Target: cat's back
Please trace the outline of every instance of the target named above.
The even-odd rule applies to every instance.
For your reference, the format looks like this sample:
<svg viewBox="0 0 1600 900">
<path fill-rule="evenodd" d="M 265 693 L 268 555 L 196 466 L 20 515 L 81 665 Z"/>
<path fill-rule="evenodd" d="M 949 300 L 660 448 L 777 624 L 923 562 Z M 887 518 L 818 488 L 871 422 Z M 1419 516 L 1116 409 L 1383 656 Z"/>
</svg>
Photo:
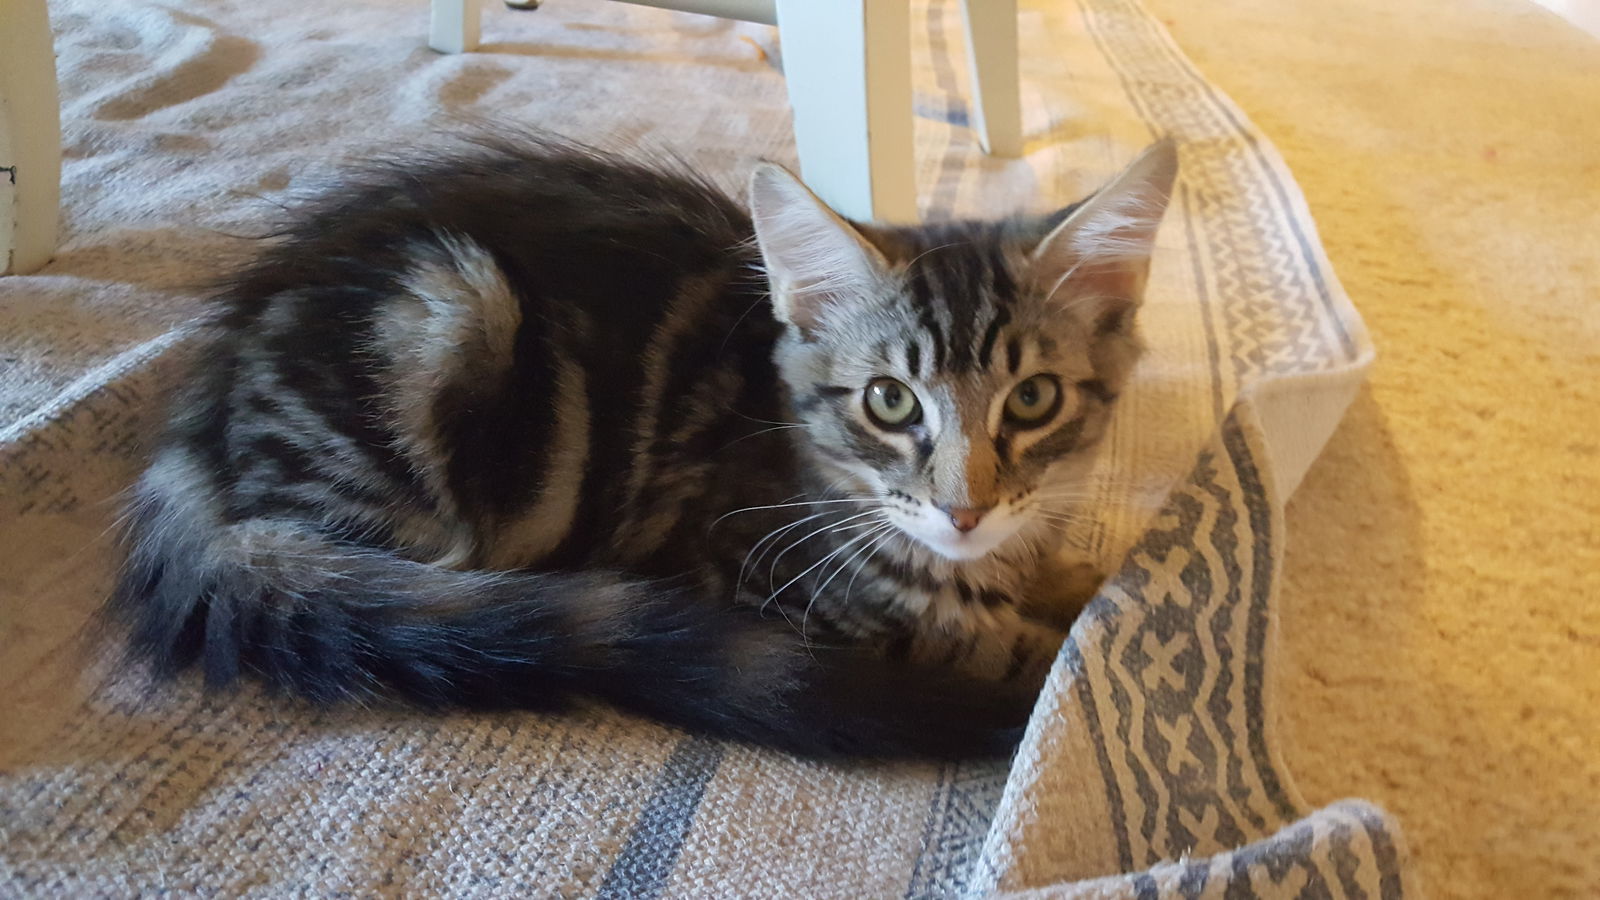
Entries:
<svg viewBox="0 0 1600 900">
<path fill-rule="evenodd" d="M 770 353 L 779 328 L 767 305 L 746 211 L 710 183 L 670 166 L 638 163 L 567 145 L 500 141 L 468 152 L 364 169 L 296 214 L 295 224 L 225 287 L 218 332 L 173 420 L 172 439 L 203 463 L 231 516 L 301 518 L 341 534 L 408 549 L 416 559 L 448 559 L 511 567 L 550 559 L 581 566 L 639 520 L 671 522 L 699 491 L 712 456 L 776 418 L 780 402 Z M 789 460 L 774 443 L 767 469 L 784 470 Z"/>
<path fill-rule="evenodd" d="M 275 241 L 227 279 L 218 298 L 218 335 L 206 367 L 232 370 L 231 357 L 246 357 L 244 367 L 270 364 L 286 371 L 318 365 L 327 374 L 277 380 L 294 389 L 327 389 L 334 394 L 367 391 L 365 359 L 411 352 L 395 345 L 424 340 L 416 311 L 453 309 L 478 323 L 449 330 L 489 335 L 491 343 L 519 346 L 517 373 L 548 358 L 553 344 L 604 381 L 623 376 L 624 361 L 646 352 L 652 337 L 669 319 L 678 321 L 678 331 L 745 345 L 762 357 L 776 328 L 760 299 L 764 295 L 748 213 L 726 193 L 678 162 L 636 160 L 557 140 L 517 134 L 474 139 L 465 148 L 365 164 L 346 172 L 334 186 L 296 208 Z"/>
<path fill-rule="evenodd" d="M 524 294 L 550 293 L 588 302 L 603 316 L 608 298 L 631 296 L 633 306 L 670 290 L 684 279 L 720 272 L 739 276 L 754 263 L 751 225 L 746 211 L 719 188 L 677 162 L 635 160 L 553 140 L 527 137 L 479 140 L 466 149 L 412 160 L 372 163 L 345 174 L 338 186 L 300 208 L 279 242 L 233 280 L 232 296 L 244 306 L 286 288 L 348 285 L 381 291 L 443 235 L 468 240 L 488 253 Z"/>
</svg>

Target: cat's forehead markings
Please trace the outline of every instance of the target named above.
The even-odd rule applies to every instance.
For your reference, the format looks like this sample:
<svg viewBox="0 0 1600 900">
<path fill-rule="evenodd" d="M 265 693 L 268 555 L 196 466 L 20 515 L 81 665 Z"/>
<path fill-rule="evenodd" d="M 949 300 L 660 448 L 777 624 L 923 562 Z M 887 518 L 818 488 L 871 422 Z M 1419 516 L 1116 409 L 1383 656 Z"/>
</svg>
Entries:
<svg viewBox="0 0 1600 900">
<path fill-rule="evenodd" d="M 893 366 L 894 360 L 889 341 L 885 339 L 877 342 L 874 348 L 874 355 L 878 364 L 885 367 Z"/>
<path fill-rule="evenodd" d="M 1010 312 L 1003 306 L 996 310 L 985 329 L 978 355 L 978 362 L 980 366 L 987 367 L 991 365 L 995 345 L 999 338 L 1002 331 L 1010 321 L 1011 317 Z"/>
<path fill-rule="evenodd" d="M 1018 339 L 1014 337 L 1007 341 L 1006 350 L 1006 362 L 1009 373 L 1014 376 L 1019 375 L 1021 369 L 1023 357 L 1023 343 Z"/>
</svg>

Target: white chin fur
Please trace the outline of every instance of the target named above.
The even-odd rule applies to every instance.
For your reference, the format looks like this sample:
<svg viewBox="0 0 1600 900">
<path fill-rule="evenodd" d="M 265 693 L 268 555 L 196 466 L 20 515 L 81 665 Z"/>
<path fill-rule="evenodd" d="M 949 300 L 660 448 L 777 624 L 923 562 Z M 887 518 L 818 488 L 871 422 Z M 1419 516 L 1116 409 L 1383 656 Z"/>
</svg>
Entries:
<svg viewBox="0 0 1600 900">
<path fill-rule="evenodd" d="M 1000 523 L 984 522 L 970 532 L 962 533 L 945 522 L 931 523 L 925 520 L 909 522 L 903 521 L 897 523 L 903 532 L 938 555 L 953 561 L 973 561 L 987 556 L 1014 534 L 1016 529 Z"/>
</svg>

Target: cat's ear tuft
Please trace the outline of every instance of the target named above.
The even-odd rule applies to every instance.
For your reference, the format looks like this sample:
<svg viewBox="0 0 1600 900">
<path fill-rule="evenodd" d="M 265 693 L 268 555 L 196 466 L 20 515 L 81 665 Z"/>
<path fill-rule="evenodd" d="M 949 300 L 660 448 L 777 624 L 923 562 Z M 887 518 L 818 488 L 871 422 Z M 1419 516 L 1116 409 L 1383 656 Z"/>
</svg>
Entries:
<svg viewBox="0 0 1600 900">
<path fill-rule="evenodd" d="M 749 200 L 757 238 L 779 320 L 809 334 L 825 321 L 830 310 L 870 300 L 883 289 L 889 268 L 882 255 L 849 223 L 831 210 L 793 175 L 777 165 L 763 164 L 755 170 L 750 180 Z"/>
<path fill-rule="evenodd" d="M 1178 166 L 1175 143 L 1168 137 L 1147 149 L 1110 182 L 1076 208 L 1039 243 L 1031 253 L 1032 277 L 1039 290 L 1086 320 L 1099 333 L 1124 330 L 1142 300 L 1156 234 L 1170 200 Z"/>
</svg>

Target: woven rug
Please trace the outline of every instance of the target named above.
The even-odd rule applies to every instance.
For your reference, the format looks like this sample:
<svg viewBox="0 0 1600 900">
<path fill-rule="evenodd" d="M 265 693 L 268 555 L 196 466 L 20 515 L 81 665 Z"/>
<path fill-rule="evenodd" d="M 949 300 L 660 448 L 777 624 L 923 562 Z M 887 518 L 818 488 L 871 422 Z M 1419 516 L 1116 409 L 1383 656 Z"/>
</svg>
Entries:
<svg viewBox="0 0 1600 900">
<path fill-rule="evenodd" d="M 185 358 L 202 283 L 242 255 L 280 203 L 321 183 L 341 159 L 418 143 L 481 118 L 535 125 L 603 145 L 668 147 L 733 188 L 760 156 L 793 164 L 777 37 L 769 28 L 607 3 L 556 0 L 534 14 L 489 10 L 482 53 L 442 58 L 424 48 L 419 3 L 187 0 L 53 3 L 64 107 L 66 244 L 42 274 L 0 282 L 0 722 L 0 894 L 127 894 L 665 896 L 1399 896 L 1414 892 L 1394 821 L 1361 800 L 1308 810 L 1278 758 L 1273 688 L 1282 506 L 1348 405 L 1373 355 L 1360 320 L 1328 266 L 1297 188 L 1270 144 L 1187 62 L 1148 13 L 1124 0 L 1021 4 L 1026 159 L 984 158 L 967 126 L 959 12 L 944 2 L 914 4 L 918 173 L 927 218 L 1042 210 L 1080 197 L 1158 134 L 1179 138 L 1183 166 L 1142 319 L 1152 349 L 1122 403 L 1097 472 L 1099 523 L 1070 535 L 1074 551 L 1117 573 L 1071 634 L 1014 761 L 949 765 L 822 765 L 693 737 L 597 708 L 558 718 L 518 714 L 434 716 L 370 709 L 314 710 L 249 689 L 220 697 L 107 669 L 81 635 L 115 560 L 104 534 Z"/>
</svg>

